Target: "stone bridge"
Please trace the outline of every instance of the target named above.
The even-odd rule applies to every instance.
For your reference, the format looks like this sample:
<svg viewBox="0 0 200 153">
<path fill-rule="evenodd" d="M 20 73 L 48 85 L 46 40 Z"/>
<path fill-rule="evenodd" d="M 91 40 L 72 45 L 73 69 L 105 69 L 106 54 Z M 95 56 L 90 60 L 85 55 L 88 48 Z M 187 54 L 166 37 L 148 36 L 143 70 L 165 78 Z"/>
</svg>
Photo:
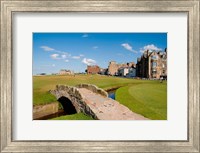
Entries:
<svg viewBox="0 0 200 153">
<path fill-rule="evenodd" d="M 94 85 L 86 84 L 81 84 L 74 87 L 72 86 L 57 85 L 55 90 L 51 90 L 50 93 L 56 96 L 57 100 L 61 103 L 64 109 L 68 114 L 72 114 L 81 112 L 99 120 L 144 120 L 148 119 L 138 114 L 134 113 L 126 107 L 118 102 L 110 98 L 108 98 L 108 93 L 102 89 L 99 88 Z"/>
</svg>

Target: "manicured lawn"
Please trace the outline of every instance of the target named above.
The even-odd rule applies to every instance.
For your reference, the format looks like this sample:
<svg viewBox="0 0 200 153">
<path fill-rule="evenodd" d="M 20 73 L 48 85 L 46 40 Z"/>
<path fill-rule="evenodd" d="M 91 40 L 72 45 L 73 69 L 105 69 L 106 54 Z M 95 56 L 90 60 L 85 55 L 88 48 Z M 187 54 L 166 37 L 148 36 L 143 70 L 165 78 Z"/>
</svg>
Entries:
<svg viewBox="0 0 200 153">
<path fill-rule="evenodd" d="M 127 86 L 119 88 L 116 92 L 116 100 L 120 102 L 122 104 L 126 106 L 133 111 L 146 117 L 151 119 L 160 120 L 166 120 L 167 118 L 167 84 L 166 82 L 162 83 L 159 83 L 159 81 L 154 81 L 154 83 L 148 83 L 134 84 Z"/>
<path fill-rule="evenodd" d="M 47 91 L 55 89 L 56 85 L 60 84 L 73 86 L 79 84 L 84 83 L 93 84 L 105 90 L 110 89 L 117 87 L 121 87 L 116 92 L 116 100 L 122 104 L 128 107 L 129 109 L 150 119 L 159 120 L 167 120 L 167 82 L 160 83 L 159 81 L 141 80 L 123 78 L 107 76 L 97 75 L 86 75 L 66 76 L 61 76 L 53 75 L 51 76 L 33 76 L 33 105 L 38 105 L 45 104 L 57 101 L 57 99 Z M 81 113 L 78 114 L 68 115 L 55 118 L 55 120 L 78 120 L 93 119 Z"/>
<path fill-rule="evenodd" d="M 57 117 L 50 120 L 95 120 L 93 118 L 82 113 L 77 113 L 79 114 L 68 115 Z"/>
<path fill-rule="evenodd" d="M 48 92 L 50 90 L 51 90 L 55 89 L 56 85 L 60 84 L 73 86 L 79 84 L 83 83 L 87 83 L 96 85 L 101 88 L 106 89 L 104 90 L 116 87 L 123 86 L 134 83 L 140 83 L 149 82 L 153 82 L 151 81 L 147 81 L 130 79 L 114 77 L 109 76 L 95 75 L 76 75 L 75 77 L 73 76 L 61 76 L 53 75 L 51 76 L 34 76 L 33 79 L 33 105 L 40 105 L 49 103 L 57 101 L 55 97 Z"/>
</svg>

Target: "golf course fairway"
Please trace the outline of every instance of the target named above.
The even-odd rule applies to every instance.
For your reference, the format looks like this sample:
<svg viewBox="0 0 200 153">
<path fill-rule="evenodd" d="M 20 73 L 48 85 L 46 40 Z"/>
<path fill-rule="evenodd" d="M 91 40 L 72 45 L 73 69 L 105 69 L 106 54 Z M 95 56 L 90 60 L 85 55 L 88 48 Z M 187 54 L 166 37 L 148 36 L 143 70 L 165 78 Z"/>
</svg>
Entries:
<svg viewBox="0 0 200 153">
<path fill-rule="evenodd" d="M 148 84 L 135 84 L 119 88 L 116 92 L 116 100 L 120 102 L 122 104 L 126 106 L 134 112 L 135 112 L 144 116 L 150 119 L 159 120 L 166 120 L 167 118 L 167 86 L 166 82 L 162 83 L 156 82 L 154 83 Z"/>
</svg>

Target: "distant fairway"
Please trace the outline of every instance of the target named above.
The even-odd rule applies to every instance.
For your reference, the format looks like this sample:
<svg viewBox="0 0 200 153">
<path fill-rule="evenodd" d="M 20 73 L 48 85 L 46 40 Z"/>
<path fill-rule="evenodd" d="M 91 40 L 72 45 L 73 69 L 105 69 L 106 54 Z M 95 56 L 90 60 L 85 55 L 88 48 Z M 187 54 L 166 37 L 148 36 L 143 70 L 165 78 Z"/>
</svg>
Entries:
<svg viewBox="0 0 200 153">
<path fill-rule="evenodd" d="M 33 79 L 33 103 L 34 105 L 45 104 L 50 103 L 56 101 L 55 97 L 48 92 L 50 90 L 51 90 L 55 89 L 56 85 L 60 84 L 74 86 L 78 84 L 85 83 L 97 85 L 97 86 L 106 90 L 106 89 L 110 89 L 116 87 L 124 86 L 129 84 L 146 83 L 146 82 L 153 83 L 153 81 L 139 80 L 123 78 L 107 76 L 99 75 L 77 75 L 74 77 L 73 75 L 63 76 L 56 75 L 52 75 L 50 76 L 34 76 Z"/>
<path fill-rule="evenodd" d="M 60 84 L 73 86 L 78 84 L 85 83 L 97 85 L 97 86 L 106 90 L 111 89 L 117 87 L 122 87 L 117 90 L 116 95 L 116 100 L 126 106 L 133 111 L 151 119 L 167 119 L 167 82 L 161 83 L 157 80 L 152 81 L 148 80 L 140 80 L 123 78 L 107 76 L 99 75 L 84 75 L 68 76 L 63 76 L 53 75 L 49 76 L 33 76 L 33 105 L 41 105 L 57 101 L 57 99 L 47 91 L 55 89 L 56 85 Z M 79 115 L 75 115 L 74 119 L 84 119 L 82 118 L 89 119 L 84 117 L 80 113 Z M 62 117 L 59 119 L 66 119 L 68 118 Z"/>
</svg>

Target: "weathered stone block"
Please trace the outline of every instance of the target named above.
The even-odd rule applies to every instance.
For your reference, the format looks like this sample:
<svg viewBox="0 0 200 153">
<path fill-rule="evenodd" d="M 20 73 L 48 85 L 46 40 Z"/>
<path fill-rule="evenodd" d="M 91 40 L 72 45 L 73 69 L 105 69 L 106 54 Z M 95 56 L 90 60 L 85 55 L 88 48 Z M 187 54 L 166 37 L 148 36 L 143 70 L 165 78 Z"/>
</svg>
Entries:
<svg viewBox="0 0 200 153">
<path fill-rule="evenodd" d="M 80 85 L 76 85 L 76 87 L 81 88 L 85 88 L 95 93 L 99 94 L 103 96 L 108 97 L 108 93 L 102 89 L 97 87 L 97 86 L 90 84 L 78 84 Z"/>
<path fill-rule="evenodd" d="M 49 92 L 54 95 L 58 99 L 63 96 L 67 98 L 71 101 L 75 108 L 77 112 L 82 112 L 94 118 L 95 119 L 97 119 L 97 117 L 93 111 L 88 107 L 83 98 L 79 90 L 79 88 L 85 88 L 97 94 L 99 94 L 105 97 L 107 97 L 107 92 L 102 89 L 101 89 L 94 85 L 88 84 L 80 84 L 75 87 L 62 85 L 57 85 L 55 90 L 50 90 Z"/>
</svg>

